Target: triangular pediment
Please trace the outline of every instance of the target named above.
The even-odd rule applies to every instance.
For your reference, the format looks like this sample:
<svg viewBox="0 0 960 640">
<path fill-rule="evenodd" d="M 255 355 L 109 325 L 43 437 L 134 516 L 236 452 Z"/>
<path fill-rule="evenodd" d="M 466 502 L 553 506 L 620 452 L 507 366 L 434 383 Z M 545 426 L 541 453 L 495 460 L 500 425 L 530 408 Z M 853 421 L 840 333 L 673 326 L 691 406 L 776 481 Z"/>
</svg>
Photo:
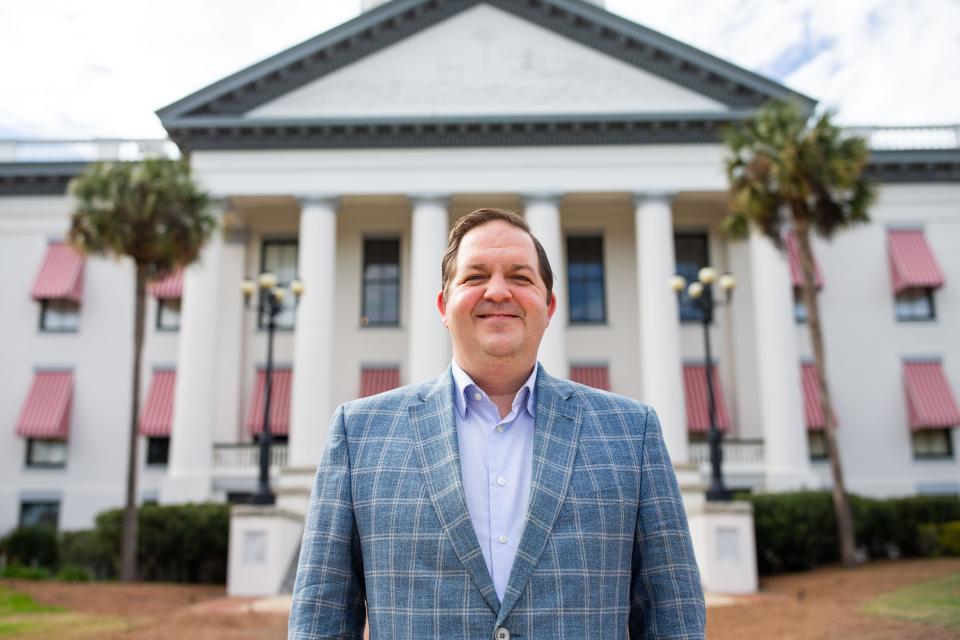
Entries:
<svg viewBox="0 0 960 640">
<path fill-rule="evenodd" d="M 536 114 L 671 113 L 719 112 L 729 109 L 725 104 L 488 4 L 482 3 L 248 112 L 248 118 L 334 118 L 502 115 Z"/>
<path fill-rule="evenodd" d="M 331 30 L 217 82 L 156 112 L 182 150 L 199 149 L 501 144 L 597 144 L 635 142 L 695 142 L 715 140 L 723 123 L 738 120 L 771 98 L 796 99 L 809 110 L 816 102 L 769 80 L 580 0 L 393 0 Z"/>
</svg>

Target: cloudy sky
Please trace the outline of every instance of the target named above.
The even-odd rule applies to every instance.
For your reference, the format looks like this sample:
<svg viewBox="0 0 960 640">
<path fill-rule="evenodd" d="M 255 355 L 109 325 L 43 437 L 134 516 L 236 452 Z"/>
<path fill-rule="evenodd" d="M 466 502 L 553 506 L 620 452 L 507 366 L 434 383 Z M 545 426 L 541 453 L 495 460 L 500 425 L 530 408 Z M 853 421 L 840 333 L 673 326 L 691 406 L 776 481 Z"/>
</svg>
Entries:
<svg viewBox="0 0 960 640">
<path fill-rule="evenodd" d="M 227 0 L 43 0 L 39 2 L 0 1 L 0 138 L 160 137 L 165 135 L 153 111 L 229 74 L 350 19 L 359 12 L 359 0 Z M 773 78 L 838 110 L 840 121 L 846 124 L 939 124 L 960 122 L 960 0 L 607 0 L 607 9 L 734 63 Z"/>
</svg>

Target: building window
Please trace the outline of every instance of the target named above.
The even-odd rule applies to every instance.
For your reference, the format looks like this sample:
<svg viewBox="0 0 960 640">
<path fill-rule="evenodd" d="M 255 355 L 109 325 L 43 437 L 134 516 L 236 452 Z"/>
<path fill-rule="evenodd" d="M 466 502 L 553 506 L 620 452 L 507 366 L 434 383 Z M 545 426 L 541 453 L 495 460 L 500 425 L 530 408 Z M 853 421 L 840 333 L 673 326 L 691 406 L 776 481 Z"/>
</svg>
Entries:
<svg viewBox="0 0 960 640">
<path fill-rule="evenodd" d="M 896 320 L 901 321 L 926 321 L 935 319 L 935 309 L 933 295 L 933 289 L 925 288 L 908 288 L 895 295 Z"/>
<path fill-rule="evenodd" d="M 286 294 L 283 305 L 283 309 L 276 318 L 276 326 L 280 329 L 293 329 L 295 324 L 295 308 L 296 298 L 289 289 L 289 284 L 297 277 L 298 257 L 298 242 L 294 240 L 268 240 L 263 242 L 261 257 L 261 272 L 269 272 L 275 275 L 280 288 L 286 289 Z M 258 319 L 258 327 L 262 329 L 268 325 L 268 317 L 264 314 Z"/>
<path fill-rule="evenodd" d="M 802 289 L 796 286 L 793 290 L 794 314 L 795 322 L 799 324 L 806 323 L 808 319 L 807 309 L 803 295 Z"/>
<path fill-rule="evenodd" d="M 58 525 L 60 502 L 55 500 L 21 501 L 20 510 L 19 527 L 29 527 L 44 526 L 56 529 Z"/>
<path fill-rule="evenodd" d="M 34 439 L 27 439 L 26 466 L 31 467 L 60 468 L 65 467 L 67 455 L 67 443 L 62 440 L 54 440 Z"/>
<path fill-rule="evenodd" d="M 601 323 L 606 321 L 605 310 L 604 270 L 602 237 L 572 237 L 567 239 L 568 284 L 569 302 L 569 322 L 574 323 Z"/>
<path fill-rule="evenodd" d="M 180 327 L 181 299 L 157 299 L 156 329 L 162 331 L 178 331 Z"/>
<path fill-rule="evenodd" d="M 166 466 L 168 462 L 170 437 L 147 437 L 147 457 L 146 461 L 147 465 L 156 466 Z"/>
<path fill-rule="evenodd" d="M 41 301 L 40 330 L 48 332 L 77 332 L 79 327 L 79 306 L 76 302 L 69 300 L 50 299 Z"/>
<path fill-rule="evenodd" d="M 925 429 L 916 431 L 911 434 L 914 459 L 953 459 L 953 449 L 950 429 Z"/>
<path fill-rule="evenodd" d="M 827 443 L 824 431 L 808 431 L 808 446 L 810 459 L 813 461 L 822 461 L 828 459 Z"/>
<path fill-rule="evenodd" d="M 674 235 L 677 273 L 685 278 L 688 283 L 697 281 L 699 270 L 709 264 L 707 233 L 683 233 Z M 694 301 L 688 297 L 685 289 L 680 295 L 680 318 L 682 322 L 700 322 L 703 318 L 702 312 Z"/>
<path fill-rule="evenodd" d="M 399 264 L 400 244 L 399 239 L 365 239 L 363 246 L 363 280 L 361 322 L 362 326 L 395 326 L 399 324 L 400 268 Z"/>
</svg>

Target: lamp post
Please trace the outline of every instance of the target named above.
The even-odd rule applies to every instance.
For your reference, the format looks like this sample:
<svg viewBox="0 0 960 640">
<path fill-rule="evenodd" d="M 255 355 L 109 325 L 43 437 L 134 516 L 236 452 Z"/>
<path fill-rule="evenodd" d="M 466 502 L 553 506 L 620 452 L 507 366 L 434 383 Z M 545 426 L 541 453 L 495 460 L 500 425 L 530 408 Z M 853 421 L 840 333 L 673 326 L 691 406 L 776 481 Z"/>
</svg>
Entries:
<svg viewBox="0 0 960 640">
<path fill-rule="evenodd" d="M 715 308 L 731 301 L 736 282 L 735 277 L 728 273 L 718 277 L 716 269 L 708 266 L 699 270 L 697 281 L 688 284 L 683 276 L 676 275 L 671 278 L 670 285 L 679 296 L 686 289 L 687 295 L 701 312 L 706 362 L 706 376 L 708 399 L 708 411 L 710 427 L 708 437 L 710 447 L 711 475 L 711 482 L 706 494 L 707 499 L 711 501 L 727 501 L 731 499 L 731 494 L 724 484 L 722 476 L 722 435 L 717 425 L 716 404 L 714 393 L 711 347 L 709 327 L 712 322 Z M 715 300 L 713 287 L 714 283 L 718 284 L 724 295 L 724 301 Z"/>
<path fill-rule="evenodd" d="M 272 505 L 275 501 L 275 497 L 270 488 L 269 472 L 271 443 L 270 417 L 272 394 L 273 360 L 273 347 L 277 316 L 282 312 L 286 291 L 279 287 L 276 275 L 268 271 L 260 274 L 255 282 L 249 279 L 243 281 L 242 290 L 246 307 L 255 309 L 259 315 L 267 315 L 267 360 L 264 384 L 264 404 L 262 428 L 259 440 L 259 477 L 258 488 L 251 500 L 251 504 Z M 303 284 L 298 280 L 293 280 L 289 286 L 297 301 L 303 292 Z M 258 287 L 262 293 L 256 305 L 251 305 L 251 300 Z"/>
</svg>

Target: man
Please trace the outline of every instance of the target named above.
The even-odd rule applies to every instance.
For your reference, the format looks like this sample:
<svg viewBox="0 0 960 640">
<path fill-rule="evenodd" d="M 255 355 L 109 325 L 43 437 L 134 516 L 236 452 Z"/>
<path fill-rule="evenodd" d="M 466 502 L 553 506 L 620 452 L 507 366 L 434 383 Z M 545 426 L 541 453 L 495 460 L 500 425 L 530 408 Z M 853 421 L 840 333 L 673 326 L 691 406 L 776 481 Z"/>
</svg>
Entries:
<svg viewBox="0 0 960 640">
<path fill-rule="evenodd" d="M 453 344 L 453 365 L 436 380 L 344 404 L 334 415 L 307 517 L 289 624 L 290 639 L 361 639 L 367 615 L 372 639 L 544 639 L 703 638 L 705 621 L 704 601 L 680 493 L 653 409 L 632 400 L 552 377 L 537 364 L 537 349 L 558 301 L 552 294 L 553 274 L 545 252 L 519 215 L 495 209 L 482 209 L 459 219 L 442 262 L 442 288 L 436 302 Z"/>
</svg>

